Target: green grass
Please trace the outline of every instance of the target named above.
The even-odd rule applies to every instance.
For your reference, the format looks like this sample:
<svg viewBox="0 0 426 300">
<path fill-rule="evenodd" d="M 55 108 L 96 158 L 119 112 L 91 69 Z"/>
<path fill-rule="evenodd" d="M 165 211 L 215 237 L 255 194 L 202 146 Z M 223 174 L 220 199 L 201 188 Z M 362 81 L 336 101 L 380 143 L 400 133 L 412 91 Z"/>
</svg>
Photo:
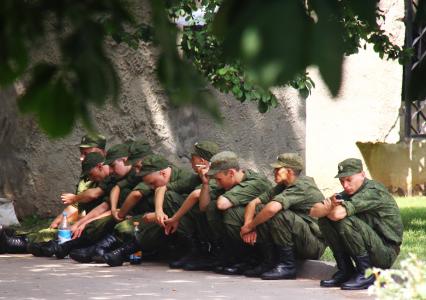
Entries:
<svg viewBox="0 0 426 300">
<path fill-rule="evenodd" d="M 426 260 L 426 197 L 398 197 L 396 200 L 400 209 L 404 227 L 404 231 L 403 242 L 400 254 L 395 262 L 394 267 L 398 268 L 400 265 L 400 261 L 407 257 L 408 253 L 412 253 L 422 260 Z M 321 259 L 327 261 L 335 261 L 329 248 L 328 247 Z"/>
<path fill-rule="evenodd" d="M 20 226 L 11 226 L 11 228 L 15 229 L 18 235 L 23 234 L 27 234 L 32 232 L 36 232 L 42 229 L 48 228 L 50 225 L 53 219 L 52 218 L 46 219 L 48 218 L 42 218 L 38 216 L 34 215 L 27 217 L 20 221 Z"/>
</svg>

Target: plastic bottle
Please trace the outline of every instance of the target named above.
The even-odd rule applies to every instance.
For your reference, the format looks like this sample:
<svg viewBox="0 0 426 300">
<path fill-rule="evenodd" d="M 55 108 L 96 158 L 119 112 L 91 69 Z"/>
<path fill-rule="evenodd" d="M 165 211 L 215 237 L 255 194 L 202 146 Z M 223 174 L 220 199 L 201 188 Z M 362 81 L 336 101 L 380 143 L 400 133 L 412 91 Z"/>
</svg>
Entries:
<svg viewBox="0 0 426 300">
<path fill-rule="evenodd" d="M 130 255 L 129 260 L 130 260 L 130 264 L 135 265 L 141 264 L 142 253 L 139 249 L 138 251 Z M 134 228 L 134 236 L 135 242 L 137 239 L 138 234 L 139 236 L 139 222 L 133 222 Z"/>
<path fill-rule="evenodd" d="M 59 244 L 61 244 L 67 241 L 71 240 L 71 232 L 67 218 L 67 213 L 65 212 L 63 212 L 63 217 L 58 229 L 58 240 Z"/>
</svg>

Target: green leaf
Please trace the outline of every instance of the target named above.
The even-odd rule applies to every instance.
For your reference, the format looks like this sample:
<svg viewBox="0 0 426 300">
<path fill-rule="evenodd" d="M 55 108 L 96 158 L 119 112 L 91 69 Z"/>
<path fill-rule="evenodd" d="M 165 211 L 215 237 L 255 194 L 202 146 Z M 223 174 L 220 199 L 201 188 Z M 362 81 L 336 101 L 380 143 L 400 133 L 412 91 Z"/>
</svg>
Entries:
<svg viewBox="0 0 426 300">
<path fill-rule="evenodd" d="M 49 88 L 42 102 L 38 112 L 40 127 L 51 137 L 58 137 L 63 136 L 71 132 L 75 121 L 76 112 L 75 109 L 74 98 L 67 89 L 62 80 L 59 80 Z"/>
</svg>

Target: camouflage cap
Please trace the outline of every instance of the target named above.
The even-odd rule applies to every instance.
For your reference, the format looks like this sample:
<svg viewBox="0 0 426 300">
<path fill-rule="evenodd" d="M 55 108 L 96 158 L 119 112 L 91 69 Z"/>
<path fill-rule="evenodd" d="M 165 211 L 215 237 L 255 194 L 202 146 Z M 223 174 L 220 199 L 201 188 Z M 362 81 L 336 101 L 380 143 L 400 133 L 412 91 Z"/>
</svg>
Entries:
<svg viewBox="0 0 426 300">
<path fill-rule="evenodd" d="M 130 146 L 129 150 L 129 154 L 127 162 L 127 164 L 133 164 L 137 161 L 142 159 L 146 156 L 150 154 L 153 154 L 152 150 L 149 144 L 146 140 L 138 140 L 133 142 Z"/>
<path fill-rule="evenodd" d="M 304 166 L 302 157 L 299 154 L 295 153 L 284 153 L 279 155 L 278 154 L 277 161 L 275 162 L 270 164 L 271 167 L 275 169 L 276 168 L 288 167 L 297 170 L 302 170 Z"/>
<path fill-rule="evenodd" d="M 142 163 L 142 171 L 140 172 L 140 176 L 145 176 L 157 171 L 159 171 L 165 169 L 170 166 L 170 162 L 162 156 L 154 154 L 152 154 L 143 158 Z"/>
<path fill-rule="evenodd" d="M 124 157 L 128 157 L 129 155 L 129 145 L 127 144 L 117 144 L 108 149 L 107 153 L 106 154 L 105 164 L 111 165 L 110 164 L 112 163 L 117 159 Z"/>
<path fill-rule="evenodd" d="M 85 158 L 82 162 L 82 175 L 87 176 L 88 176 L 90 171 L 96 166 L 101 163 L 103 163 L 105 159 L 103 155 L 97 152 L 91 152 L 86 155 Z"/>
<path fill-rule="evenodd" d="M 190 155 L 195 155 L 200 157 L 206 160 L 210 161 L 210 160 L 213 156 L 219 152 L 219 147 L 216 143 L 209 141 L 201 141 L 196 143 L 195 143 L 193 147 L 193 151 Z"/>
<path fill-rule="evenodd" d="M 89 148 L 94 147 L 102 149 L 105 149 L 106 143 L 106 139 L 103 135 L 97 134 L 87 134 L 82 137 L 79 148 Z"/>
<path fill-rule="evenodd" d="M 239 167 L 240 169 L 238 156 L 233 152 L 229 151 L 222 151 L 213 156 L 210 161 L 211 163 L 210 168 L 207 174 L 207 175 L 211 176 L 221 171 L 223 171 L 234 168 L 239 170 Z"/>
<path fill-rule="evenodd" d="M 337 178 L 349 176 L 360 173 L 363 171 L 363 167 L 362 162 L 360 159 L 354 158 L 348 158 L 338 164 L 338 172 L 335 178 Z"/>
</svg>

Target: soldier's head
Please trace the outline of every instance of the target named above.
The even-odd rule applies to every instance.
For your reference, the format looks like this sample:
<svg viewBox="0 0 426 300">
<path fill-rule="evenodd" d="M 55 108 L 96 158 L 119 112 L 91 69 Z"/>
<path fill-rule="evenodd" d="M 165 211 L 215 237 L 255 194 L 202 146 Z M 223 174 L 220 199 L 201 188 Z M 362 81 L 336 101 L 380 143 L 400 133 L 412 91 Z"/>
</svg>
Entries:
<svg viewBox="0 0 426 300">
<path fill-rule="evenodd" d="M 141 172 L 143 158 L 151 154 L 153 154 L 152 150 L 149 144 L 146 140 L 140 140 L 134 141 L 134 142 L 130 144 L 129 152 L 129 156 L 127 160 L 127 165 L 132 165 L 135 169 L 137 173 Z"/>
<path fill-rule="evenodd" d="M 118 144 L 113 146 L 109 148 L 106 154 L 105 164 L 109 165 L 116 176 L 120 178 L 126 176 L 131 169 L 131 165 L 126 164 L 129 154 L 129 143 L 124 143 L 122 144 Z"/>
<path fill-rule="evenodd" d="M 338 178 L 346 194 L 351 195 L 357 192 L 363 184 L 366 177 L 365 173 L 363 169 L 362 161 L 360 159 L 352 158 L 348 158 L 338 164 L 338 173 L 334 178 Z"/>
<path fill-rule="evenodd" d="M 170 164 L 164 157 L 157 155 L 153 154 L 145 157 L 142 161 L 142 169 L 139 176 L 142 176 L 144 182 L 149 186 L 154 189 L 162 186 L 167 185 L 170 180 L 171 174 L 171 169 Z"/>
<path fill-rule="evenodd" d="M 202 168 L 209 168 L 211 158 L 216 154 L 219 152 L 219 147 L 216 143 L 209 141 L 202 141 L 194 144 L 192 153 L 191 154 L 191 165 L 194 172 L 198 173 L 201 167 Z"/>
<path fill-rule="evenodd" d="M 296 153 L 283 153 L 278 156 L 276 161 L 270 164 L 271 167 L 274 168 L 274 181 L 278 184 L 282 184 L 286 185 L 294 182 L 300 174 L 303 168 L 303 160 L 301 156 Z"/>
<path fill-rule="evenodd" d="M 238 156 L 234 152 L 228 151 L 223 151 L 218 153 L 211 158 L 211 163 L 210 168 L 207 174 L 209 176 L 213 176 L 220 187 L 226 190 L 230 189 L 241 182 L 245 173 L 240 168 Z"/>
<path fill-rule="evenodd" d="M 96 182 L 100 182 L 104 180 L 109 174 L 110 173 L 109 166 L 104 164 L 105 159 L 103 155 L 99 153 L 95 152 L 91 152 L 86 155 L 84 160 L 82 162 L 82 173 L 84 176 L 88 176 L 92 181 Z"/>
<path fill-rule="evenodd" d="M 102 154 L 104 157 L 105 155 L 106 138 L 102 135 L 98 134 L 88 134 L 84 136 L 83 136 L 81 140 L 79 148 L 80 148 L 80 161 L 83 161 L 85 157 L 88 153 L 96 152 Z"/>
</svg>

